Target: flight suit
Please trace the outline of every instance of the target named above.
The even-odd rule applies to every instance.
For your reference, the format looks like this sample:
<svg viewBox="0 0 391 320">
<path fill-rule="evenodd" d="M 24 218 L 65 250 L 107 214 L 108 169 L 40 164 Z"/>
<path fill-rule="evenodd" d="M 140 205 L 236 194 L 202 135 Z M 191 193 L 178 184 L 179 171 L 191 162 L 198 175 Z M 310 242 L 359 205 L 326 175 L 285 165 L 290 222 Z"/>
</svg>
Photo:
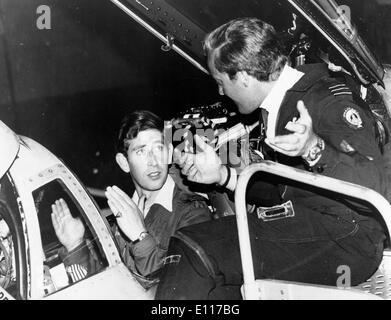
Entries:
<svg viewBox="0 0 391 320">
<path fill-rule="evenodd" d="M 283 214 L 273 215 L 258 209 L 248 215 L 248 219 L 255 274 L 256 278 L 266 278 L 337 286 L 342 265 L 350 269 L 350 284 L 355 285 L 364 281 L 374 273 L 380 263 L 386 236 L 380 221 L 373 210 L 360 201 L 345 198 L 335 193 L 320 190 L 284 180 L 278 181 L 266 174 L 258 175 L 247 194 L 247 201 L 252 200 L 261 207 L 264 194 L 270 199 L 270 188 L 278 182 L 280 200 L 290 208 Z M 384 175 L 384 164 L 377 138 L 376 122 L 369 109 L 346 84 L 343 77 L 329 73 L 326 64 L 303 65 L 298 69 L 306 74 L 286 93 L 280 109 L 276 129 L 276 135 L 289 134 L 284 125 L 299 115 L 296 105 L 298 100 L 303 100 L 312 118 L 314 132 L 325 140 L 325 148 L 319 161 L 311 167 L 300 157 L 289 157 L 279 154 L 275 155 L 278 162 L 339 179 L 359 184 L 373 189 L 388 197 Z M 240 288 L 243 282 L 240 255 L 235 217 L 227 217 L 212 222 L 181 229 L 171 243 L 167 255 L 180 255 L 181 259 L 174 264 L 167 264 L 161 277 L 161 282 L 156 295 L 157 299 L 241 299 Z"/>
</svg>

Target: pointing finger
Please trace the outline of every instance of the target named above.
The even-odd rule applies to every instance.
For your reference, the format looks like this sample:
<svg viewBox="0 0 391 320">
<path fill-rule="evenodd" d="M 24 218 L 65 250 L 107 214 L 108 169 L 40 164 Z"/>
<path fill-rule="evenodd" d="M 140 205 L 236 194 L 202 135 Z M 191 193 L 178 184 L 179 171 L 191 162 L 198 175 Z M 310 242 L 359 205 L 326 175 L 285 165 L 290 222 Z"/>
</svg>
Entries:
<svg viewBox="0 0 391 320">
<path fill-rule="evenodd" d="M 297 110 L 298 110 L 300 115 L 300 119 L 306 119 L 310 118 L 311 120 L 310 114 L 309 116 L 308 110 L 304 104 L 305 103 L 301 100 L 299 100 L 297 104 Z"/>
</svg>

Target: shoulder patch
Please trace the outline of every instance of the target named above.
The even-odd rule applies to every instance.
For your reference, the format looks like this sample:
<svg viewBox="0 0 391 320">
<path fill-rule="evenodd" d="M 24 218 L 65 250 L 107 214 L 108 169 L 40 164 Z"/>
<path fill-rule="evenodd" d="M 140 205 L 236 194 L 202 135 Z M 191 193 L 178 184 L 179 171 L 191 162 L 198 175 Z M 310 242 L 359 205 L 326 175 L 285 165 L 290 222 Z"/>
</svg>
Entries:
<svg viewBox="0 0 391 320">
<path fill-rule="evenodd" d="M 345 107 L 343 114 L 343 119 L 349 126 L 350 127 L 354 129 L 364 129 L 363 124 L 359 111 L 351 107 Z"/>
</svg>

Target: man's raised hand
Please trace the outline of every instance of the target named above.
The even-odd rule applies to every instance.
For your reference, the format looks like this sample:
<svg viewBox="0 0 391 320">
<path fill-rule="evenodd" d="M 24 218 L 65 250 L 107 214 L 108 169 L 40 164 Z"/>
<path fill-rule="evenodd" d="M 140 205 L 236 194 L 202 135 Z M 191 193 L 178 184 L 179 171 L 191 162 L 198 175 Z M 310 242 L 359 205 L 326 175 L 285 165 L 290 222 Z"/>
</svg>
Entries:
<svg viewBox="0 0 391 320">
<path fill-rule="evenodd" d="M 267 138 L 265 141 L 269 146 L 278 152 L 293 157 L 306 155 L 312 147 L 316 145 L 317 141 L 317 135 L 313 131 L 312 123 L 312 119 L 307 109 L 302 101 L 298 101 L 297 106 L 300 116 L 296 121 L 292 121 L 288 122 L 285 128 L 293 133 L 286 135 L 275 136 L 274 138 Z"/>
<path fill-rule="evenodd" d="M 219 183 L 222 179 L 221 169 L 222 165 L 221 159 L 217 155 L 212 146 L 209 145 L 205 142 L 197 135 L 194 136 L 194 141 L 201 151 L 195 154 L 181 152 L 175 148 L 174 153 L 174 161 L 180 166 L 182 174 L 186 175 L 189 181 L 206 184 Z"/>
<path fill-rule="evenodd" d="M 51 206 L 52 210 L 51 216 L 53 225 L 56 235 L 61 243 L 62 243 L 69 253 L 71 251 L 74 249 L 84 241 L 85 228 L 82 221 L 78 218 L 74 218 L 71 213 L 67 204 L 63 199 L 59 199 Z"/>
<path fill-rule="evenodd" d="M 139 236 L 141 232 L 146 231 L 144 224 L 143 214 L 140 207 L 144 205 L 143 201 L 139 201 L 140 209 L 126 193 L 116 186 L 112 187 L 108 187 L 105 193 L 108 200 L 108 204 L 110 208 L 115 216 L 117 220 L 118 225 L 122 231 L 131 241 L 135 241 Z M 144 198 L 141 199 L 145 200 Z"/>
</svg>

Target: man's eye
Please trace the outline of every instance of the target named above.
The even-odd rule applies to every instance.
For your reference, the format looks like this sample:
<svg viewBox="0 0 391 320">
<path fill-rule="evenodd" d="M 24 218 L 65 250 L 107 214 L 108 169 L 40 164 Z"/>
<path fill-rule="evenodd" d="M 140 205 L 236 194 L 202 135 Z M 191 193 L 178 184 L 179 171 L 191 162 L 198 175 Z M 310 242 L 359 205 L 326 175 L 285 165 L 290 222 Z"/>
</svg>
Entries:
<svg viewBox="0 0 391 320">
<path fill-rule="evenodd" d="M 153 152 L 157 152 L 161 153 L 164 149 L 164 145 L 159 145 L 161 144 L 153 146 Z"/>
<path fill-rule="evenodd" d="M 144 149 L 139 149 L 137 150 L 136 151 L 136 155 L 140 156 L 144 155 L 145 151 Z"/>
</svg>

